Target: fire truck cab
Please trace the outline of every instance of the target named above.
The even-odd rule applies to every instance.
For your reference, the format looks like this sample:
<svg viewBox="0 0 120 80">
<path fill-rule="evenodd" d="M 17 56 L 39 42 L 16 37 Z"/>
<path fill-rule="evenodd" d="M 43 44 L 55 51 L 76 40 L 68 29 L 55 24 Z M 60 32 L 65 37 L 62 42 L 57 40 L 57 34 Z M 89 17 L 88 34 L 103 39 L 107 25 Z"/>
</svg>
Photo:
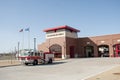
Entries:
<svg viewBox="0 0 120 80">
<path fill-rule="evenodd" d="M 21 63 L 26 65 L 30 64 L 37 65 L 39 63 L 45 63 L 43 64 L 48 63 L 52 63 L 54 59 L 54 54 L 49 52 L 44 52 L 40 51 L 42 52 L 39 51 L 27 50 L 24 50 L 20 51 L 19 59 Z"/>
</svg>

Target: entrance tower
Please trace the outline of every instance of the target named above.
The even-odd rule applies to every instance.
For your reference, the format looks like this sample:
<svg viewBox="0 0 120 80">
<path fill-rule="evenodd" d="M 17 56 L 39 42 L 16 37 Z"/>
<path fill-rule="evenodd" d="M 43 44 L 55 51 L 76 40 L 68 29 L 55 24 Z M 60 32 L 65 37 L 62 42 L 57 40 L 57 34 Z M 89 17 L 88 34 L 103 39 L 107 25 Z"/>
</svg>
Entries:
<svg viewBox="0 0 120 80">
<path fill-rule="evenodd" d="M 55 58 L 60 58 L 64 59 L 69 58 L 73 58 L 79 56 L 75 53 L 77 53 L 77 39 L 78 37 L 77 32 L 81 32 L 80 31 L 76 29 L 66 25 L 64 26 L 57 26 L 59 27 L 45 29 L 44 32 L 46 32 L 46 42 L 45 42 L 40 45 L 38 45 L 38 49 L 44 51 L 49 51 L 54 53 L 55 54 Z"/>
</svg>

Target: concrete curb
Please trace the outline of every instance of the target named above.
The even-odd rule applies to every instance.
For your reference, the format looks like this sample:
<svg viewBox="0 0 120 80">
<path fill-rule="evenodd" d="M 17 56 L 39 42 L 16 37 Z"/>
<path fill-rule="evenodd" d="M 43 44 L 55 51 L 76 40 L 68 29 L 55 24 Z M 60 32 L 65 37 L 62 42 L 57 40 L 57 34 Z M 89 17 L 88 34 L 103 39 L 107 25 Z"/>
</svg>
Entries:
<svg viewBox="0 0 120 80">
<path fill-rule="evenodd" d="M 22 64 L 15 64 L 11 65 L 7 65 L 1 66 L 0 67 L 1 68 L 7 67 L 18 66 Z"/>
</svg>

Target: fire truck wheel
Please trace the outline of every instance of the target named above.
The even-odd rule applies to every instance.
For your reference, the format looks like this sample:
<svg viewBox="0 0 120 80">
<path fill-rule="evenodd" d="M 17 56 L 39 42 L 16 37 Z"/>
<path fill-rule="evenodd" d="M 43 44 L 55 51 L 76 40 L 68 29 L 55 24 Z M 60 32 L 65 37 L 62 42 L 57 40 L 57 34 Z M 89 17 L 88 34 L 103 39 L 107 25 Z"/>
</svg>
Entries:
<svg viewBox="0 0 120 80">
<path fill-rule="evenodd" d="M 48 62 L 50 64 L 54 61 L 50 58 Z"/>
<path fill-rule="evenodd" d="M 34 60 L 33 65 L 38 65 L 38 61 L 36 60 Z"/>
<path fill-rule="evenodd" d="M 25 63 L 25 65 L 28 65 L 28 63 Z"/>
</svg>

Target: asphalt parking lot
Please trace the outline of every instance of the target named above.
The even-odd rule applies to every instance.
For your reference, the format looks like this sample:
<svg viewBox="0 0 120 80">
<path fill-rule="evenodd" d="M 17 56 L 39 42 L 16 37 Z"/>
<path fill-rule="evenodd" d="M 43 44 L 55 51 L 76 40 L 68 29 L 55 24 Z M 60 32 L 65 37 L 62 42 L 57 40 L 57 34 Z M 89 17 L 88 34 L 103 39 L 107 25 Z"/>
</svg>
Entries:
<svg viewBox="0 0 120 80">
<path fill-rule="evenodd" d="M 69 59 L 58 61 L 56 61 L 52 64 L 44 64 L 46 65 L 41 64 L 36 66 L 29 65 L 29 66 L 20 65 L 18 66 L 4 67 L 0 68 L 0 80 L 84 80 L 90 77 L 100 73 L 106 71 L 115 67 L 120 66 L 120 58 L 79 58 L 77 59 Z"/>
</svg>

